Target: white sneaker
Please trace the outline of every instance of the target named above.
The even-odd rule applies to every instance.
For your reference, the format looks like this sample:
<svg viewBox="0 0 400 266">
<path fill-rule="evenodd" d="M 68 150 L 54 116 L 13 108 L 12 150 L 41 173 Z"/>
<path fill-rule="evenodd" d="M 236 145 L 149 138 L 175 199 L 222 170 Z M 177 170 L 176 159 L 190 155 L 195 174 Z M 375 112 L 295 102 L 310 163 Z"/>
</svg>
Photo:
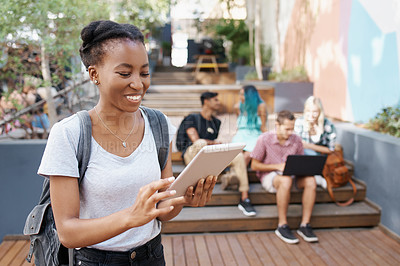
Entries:
<svg viewBox="0 0 400 266">
<path fill-rule="evenodd" d="M 327 188 L 327 183 L 325 179 L 325 178 L 320 175 L 315 175 L 314 178 L 315 176 L 316 183 L 319 187 L 320 186 L 325 189 Z"/>
</svg>

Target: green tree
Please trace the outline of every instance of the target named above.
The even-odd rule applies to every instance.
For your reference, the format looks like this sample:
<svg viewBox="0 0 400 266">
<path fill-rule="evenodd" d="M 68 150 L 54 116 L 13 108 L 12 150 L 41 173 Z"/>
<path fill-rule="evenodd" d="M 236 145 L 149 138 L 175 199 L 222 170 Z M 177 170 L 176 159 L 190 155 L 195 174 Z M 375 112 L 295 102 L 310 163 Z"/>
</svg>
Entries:
<svg viewBox="0 0 400 266">
<path fill-rule="evenodd" d="M 159 27 L 165 24 L 169 18 L 170 6 L 171 0 L 109 0 L 112 5 L 110 16 L 110 20 L 117 20 L 122 23 L 131 23 L 139 27 L 144 33 L 153 32 Z"/>
<path fill-rule="evenodd" d="M 50 87 L 59 83 L 61 77 L 68 75 L 67 69 L 71 69 L 71 58 L 77 55 L 81 40 L 79 36 L 81 29 L 91 21 L 102 19 L 111 19 L 119 22 L 132 23 L 136 25 L 146 33 L 161 25 L 169 15 L 169 0 L 99 0 L 95 1 L 79 0 L 0 0 L 1 7 L 0 12 L 0 39 L 5 41 L 0 48 L 0 61 L 8 57 L 3 56 L 9 47 L 14 47 L 21 44 L 36 47 L 40 56 L 40 70 L 44 85 L 47 89 L 47 101 L 51 126 L 58 121 L 53 100 L 50 93 Z M 7 60 L 17 68 L 12 67 L 17 71 L 29 74 L 30 70 L 26 62 L 22 62 L 18 55 Z M 12 70 L 2 74 L 3 79 L 7 75 L 15 78 L 18 73 Z M 0 67 L 5 64 L 0 62 Z M 50 66 L 54 66 L 51 71 Z"/>
<path fill-rule="evenodd" d="M 210 21 L 206 28 L 207 32 L 214 35 L 214 37 L 223 38 L 226 40 L 231 41 L 232 45 L 230 51 L 230 61 L 237 63 L 243 59 L 247 61 L 250 55 L 249 40 L 249 31 L 244 21 L 242 20 L 224 19 L 220 19 L 215 21 Z"/>
<path fill-rule="evenodd" d="M 40 55 L 40 66 L 43 84 L 46 88 L 49 117 L 52 126 L 57 121 L 57 117 L 53 100 L 50 91 L 51 86 L 58 80 L 50 71 L 50 64 L 53 60 L 57 68 L 53 74 L 59 74 L 56 76 L 64 76 L 66 73 L 65 69 L 71 67 L 70 63 L 70 58 L 77 53 L 80 41 L 79 35 L 80 31 L 89 21 L 106 17 L 109 13 L 105 2 L 97 1 L 94 3 L 82 0 L 54 0 L 50 1 L 44 0 L 1 0 L 0 19 L 0 39 L 5 41 L 2 47 L 8 47 L 17 46 L 21 44 L 36 46 Z"/>
</svg>

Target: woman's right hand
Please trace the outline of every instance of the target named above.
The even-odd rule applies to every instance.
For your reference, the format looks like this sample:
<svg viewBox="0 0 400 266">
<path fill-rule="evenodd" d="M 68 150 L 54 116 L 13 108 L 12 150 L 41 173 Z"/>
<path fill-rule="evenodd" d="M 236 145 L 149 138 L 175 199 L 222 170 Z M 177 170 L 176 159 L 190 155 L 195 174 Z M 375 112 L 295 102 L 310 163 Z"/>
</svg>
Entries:
<svg viewBox="0 0 400 266">
<path fill-rule="evenodd" d="M 165 215 L 172 211 L 174 207 L 170 205 L 163 208 L 157 208 L 157 203 L 164 199 L 176 194 L 175 190 L 159 192 L 161 190 L 167 189 L 172 183 L 176 179 L 173 177 L 162 179 L 153 182 L 140 188 L 139 192 L 136 199 L 135 203 L 128 209 L 129 213 L 129 224 L 131 228 L 141 226 L 160 216 Z"/>
</svg>

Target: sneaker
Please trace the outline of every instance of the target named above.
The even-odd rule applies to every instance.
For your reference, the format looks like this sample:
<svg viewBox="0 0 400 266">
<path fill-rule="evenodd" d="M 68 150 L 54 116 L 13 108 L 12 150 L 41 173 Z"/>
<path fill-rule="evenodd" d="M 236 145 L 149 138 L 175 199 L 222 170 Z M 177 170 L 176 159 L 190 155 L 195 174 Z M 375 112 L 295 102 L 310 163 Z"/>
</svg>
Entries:
<svg viewBox="0 0 400 266">
<path fill-rule="evenodd" d="M 318 242 L 318 238 L 314 233 L 310 224 L 306 224 L 306 226 L 300 226 L 300 227 L 297 231 L 297 232 L 305 241 L 310 242 Z"/>
<path fill-rule="evenodd" d="M 248 198 L 243 201 L 241 199 L 238 205 L 239 210 L 241 210 L 242 211 L 244 215 L 249 216 L 256 216 L 256 212 L 252 204 L 251 203 L 249 198 Z"/>
<path fill-rule="evenodd" d="M 314 178 L 315 176 L 316 183 L 319 187 L 320 186 L 325 189 L 327 188 L 327 182 L 325 178 L 323 176 L 319 175 L 315 175 Z"/>
<path fill-rule="evenodd" d="M 294 236 L 289 227 L 286 223 L 285 225 L 279 226 L 275 231 L 275 233 L 280 239 L 289 244 L 295 244 L 299 242 L 299 239 Z"/>
</svg>

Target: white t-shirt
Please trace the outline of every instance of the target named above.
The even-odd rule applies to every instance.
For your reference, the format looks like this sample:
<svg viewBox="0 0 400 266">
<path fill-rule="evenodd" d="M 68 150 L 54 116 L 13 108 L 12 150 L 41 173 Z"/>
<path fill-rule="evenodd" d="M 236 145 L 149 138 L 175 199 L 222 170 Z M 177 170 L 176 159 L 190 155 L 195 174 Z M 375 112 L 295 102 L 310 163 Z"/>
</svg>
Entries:
<svg viewBox="0 0 400 266">
<path fill-rule="evenodd" d="M 85 219 L 97 218 L 106 216 L 131 206 L 134 202 L 140 188 L 153 181 L 161 179 L 161 175 L 155 143 L 147 116 L 142 112 L 145 122 L 145 131 L 142 141 L 133 153 L 127 157 L 120 157 L 105 151 L 92 136 L 90 160 L 82 183 L 80 187 L 80 218 Z M 79 177 L 78 162 L 76 158 L 77 149 L 80 132 L 80 123 L 77 115 L 73 115 L 55 124 L 52 129 L 37 174 L 47 177 L 53 175 L 75 177 Z M 161 229 L 161 223 L 157 220 L 153 220 L 143 226 L 131 229 L 106 241 L 90 246 L 102 250 L 125 251 L 144 244 L 159 234 Z M 176 130 L 167 117 L 169 132 L 169 138 L 171 143 Z"/>
</svg>

